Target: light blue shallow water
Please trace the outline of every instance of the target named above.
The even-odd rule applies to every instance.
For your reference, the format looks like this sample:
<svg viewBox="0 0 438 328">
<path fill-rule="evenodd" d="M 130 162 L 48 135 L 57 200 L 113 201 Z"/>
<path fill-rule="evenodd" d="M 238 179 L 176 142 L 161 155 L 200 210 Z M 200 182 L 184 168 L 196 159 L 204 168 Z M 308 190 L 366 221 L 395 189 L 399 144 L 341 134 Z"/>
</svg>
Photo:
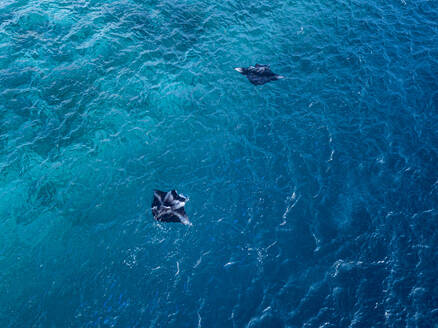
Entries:
<svg viewBox="0 0 438 328">
<path fill-rule="evenodd" d="M 106 1 L 2 0 L 0 10 L 0 327 L 436 327 L 438 316 L 438 7 L 437 1 L 320 1 L 245 1 Z M 186 209 L 193 226 L 155 223 L 150 212 L 152 189 L 175 189 L 191 198 Z M 265 62 L 287 79 L 255 87 L 231 68 Z"/>
</svg>

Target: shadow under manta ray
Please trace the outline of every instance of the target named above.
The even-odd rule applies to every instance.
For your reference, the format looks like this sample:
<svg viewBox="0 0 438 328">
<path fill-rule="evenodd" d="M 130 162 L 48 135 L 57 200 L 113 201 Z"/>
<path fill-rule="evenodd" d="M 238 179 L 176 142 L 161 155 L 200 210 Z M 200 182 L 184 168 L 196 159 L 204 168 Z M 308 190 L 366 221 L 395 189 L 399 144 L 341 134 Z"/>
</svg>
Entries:
<svg viewBox="0 0 438 328">
<path fill-rule="evenodd" d="M 152 205 L 152 213 L 155 220 L 163 222 L 177 222 L 182 223 L 186 225 L 192 225 L 188 219 L 184 207 L 186 203 L 189 199 L 184 196 L 177 193 L 175 189 L 168 192 L 158 191 L 160 190 L 154 190 L 153 200 Z"/>
<path fill-rule="evenodd" d="M 257 64 L 254 66 L 250 66 L 247 68 L 239 67 L 234 69 L 240 73 L 246 76 L 251 83 L 255 85 L 262 85 L 268 82 L 277 80 L 285 78 L 284 76 L 278 75 L 272 72 L 269 65 L 263 65 Z"/>
</svg>

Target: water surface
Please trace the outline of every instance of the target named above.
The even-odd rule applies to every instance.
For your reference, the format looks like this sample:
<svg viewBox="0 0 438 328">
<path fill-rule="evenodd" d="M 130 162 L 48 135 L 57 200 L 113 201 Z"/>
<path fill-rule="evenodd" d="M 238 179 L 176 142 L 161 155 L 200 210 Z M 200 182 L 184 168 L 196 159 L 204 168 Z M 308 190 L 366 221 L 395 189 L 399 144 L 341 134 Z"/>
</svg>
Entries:
<svg viewBox="0 0 438 328">
<path fill-rule="evenodd" d="M 191 1 L 13 0 L 0 2 L 0 327 L 430 327 L 438 321 L 438 163 L 438 3 L 434 1 L 369 1 L 273 0 Z M 193 226 L 155 223 L 149 210 L 154 188 L 165 190 L 175 189 L 191 198 L 186 209 Z M 245 65 L 268 64 L 286 79 L 255 87 L 232 68 Z"/>
</svg>

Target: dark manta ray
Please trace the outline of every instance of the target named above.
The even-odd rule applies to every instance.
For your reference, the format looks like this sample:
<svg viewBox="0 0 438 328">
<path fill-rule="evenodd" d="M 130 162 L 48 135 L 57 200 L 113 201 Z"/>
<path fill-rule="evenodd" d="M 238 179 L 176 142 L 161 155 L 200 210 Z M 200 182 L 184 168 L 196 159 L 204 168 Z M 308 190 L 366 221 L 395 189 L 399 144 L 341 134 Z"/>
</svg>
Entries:
<svg viewBox="0 0 438 328">
<path fill-rule="evenodd" d="M 248 80 L 255 85 L 262 85 L 268 82 L 273 81 L 284 78 L 284 76 L 278 75 L 272 72 L 269 65 L 261 65 L 257 64 L 254 66 L 250 66 L 247 68 L 239 67 L 241 68 L 233 68 L 237 71 L 242 74 L 247 76 Z"/>
<path fill-rule="evenodd" d="M 179 222 L 187 225 L 191 225 L 185 212 L 184 206 L 188 199 L 182 195 L 180 195 L 174 190 L 167 192 L 156 190 L 154 192 L 152 206 L 152 213 L 155 220 L 165 222 Z"/>
</svg>

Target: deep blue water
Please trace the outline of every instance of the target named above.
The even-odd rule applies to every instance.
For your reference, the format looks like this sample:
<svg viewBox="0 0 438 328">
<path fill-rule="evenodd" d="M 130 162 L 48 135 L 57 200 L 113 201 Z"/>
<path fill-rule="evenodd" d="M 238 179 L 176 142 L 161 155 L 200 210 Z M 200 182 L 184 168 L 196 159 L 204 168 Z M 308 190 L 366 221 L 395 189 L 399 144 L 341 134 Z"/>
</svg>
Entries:
<svg viewBox="0 0 438 328">
<path fill-rule="evenodd" d="M 375 327 L 438 327 L 438 1 L 372 0 L 255 0 L 206 1 L 0 0 L 0 327 Z M 193 226 L 155 223 L 150 212 L 153 189 L 176 189 L 191 199 L 185 207 Z M 268 64 L 286 79 L 255 87 L 232 68 L 245 65 Z"/>
</svg>

